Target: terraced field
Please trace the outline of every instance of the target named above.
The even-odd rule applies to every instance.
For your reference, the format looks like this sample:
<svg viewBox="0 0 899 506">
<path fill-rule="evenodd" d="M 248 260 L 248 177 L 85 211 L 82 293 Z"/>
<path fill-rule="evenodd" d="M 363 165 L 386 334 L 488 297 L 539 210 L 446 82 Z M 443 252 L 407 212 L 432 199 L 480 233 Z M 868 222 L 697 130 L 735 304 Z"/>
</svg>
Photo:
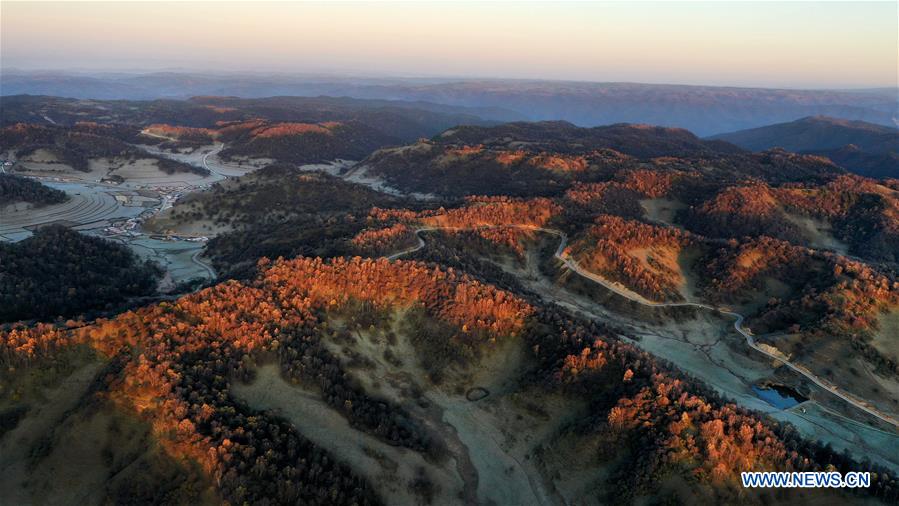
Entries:
<svg viewBox="0 0 899 506">
<path fill-rule="evenodd" d="M 116 165 L 115 174 L 125 179 L 119 184 L 101 183 L 97 180 L 107 174 L 111 160 L 92 160 L 93 170 L 85 173 L 54 166 L 50 173 L 43 166 L 24 160 L 15 170 L 23 175 L 40 179 L 45 185 L 67 192 L 69 201 L 56 205 L 36 207 L 19 203 L 5 208 L 0 219 L 0 241 L 18 241 L 27 238 L 38 228 L 52 224 L 61 224 L 80 231 L 113 239 L 129 246 L 142 257 L 156 262 L 167 271 L 160 287 L 170 288 L 179 283 L 199 278 L 208 279 L 215 277 L 214 270 L 199 258 L 203 248 L 203 243 L 152 238 L 131 223 L 130 233 L 115 232 L 112 236 L 106 229 L 110 227 L 120 227 L 129 220 L 137 218 L 143 219 L 170 206 L 172 202 L 185 193 L 203 190 L 216 181 L 243 174 L 258 167 L 252 164 L 242 166 L 220 163 L 215 155 L 223 148 L 219 145 L 205 147 L 186 153 L 175 153 L 148 146 L 139 146 L 147 152 L 208 169 L 212 172 L 207 176 L 185 172 L 167 174 L 159 170 L 154 163 L 147 163 L 143 160 Z"/>
<path fill-rule="evenodd" d="M 142 207 L 126 206 L 117 201 L 115 188 L 94 184 L 47 182 L 46 185 L 66 192 L 71 198 L 64 203 L 37 208 L 4 212 L 0 224 L 0 240 L 15 241 L 28 237 L 36 228 L 52 224 L 64 224 L 76 229 L 85 231 L 101 229 L 110 225 L 114 222 L 138 216 L 146 209 Z"/>
<path fill-rule="evenodd" d="M 216 273 L 198 258 L 202 251 L 203 243 L 154 239 L 141 233 L 115 235 L 111 236 L 105 232 L 106 228 L 120 225 L 127 220 L 151 214 L 162 207 L 165 201 L 159 192 L 152 190 L 137 190 L 124 185 L 120 186 L 91 183 L 45 182 L 46 185 L 66 192 L 70 197 L 68 201 L 60 204 L 34 208 L 29 206 L 8 206 L 0 217 L 0 241 L 17 241 L 27 238 L 38 228 L 52 224 L 61 224 L 80 231 L 113 239 L 129 246 L 143 258 L 155 261 L 167 271 L 161 288 L 169 288 L 179 283 L 199 278 L 212 279 Z"/>
</svg>

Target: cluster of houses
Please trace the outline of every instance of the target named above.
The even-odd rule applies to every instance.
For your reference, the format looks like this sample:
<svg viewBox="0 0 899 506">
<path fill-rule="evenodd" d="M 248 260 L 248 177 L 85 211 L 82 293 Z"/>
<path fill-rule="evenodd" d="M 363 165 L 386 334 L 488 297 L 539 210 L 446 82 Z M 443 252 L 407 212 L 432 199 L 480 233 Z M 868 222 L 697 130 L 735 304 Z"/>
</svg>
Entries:
<svg viewBox="0 0 899 506">
<path fill-rule="evenodd" d="M 104 228 L 104 232 L 110 235 L 134 237 L 142 235 L 138 230 L 141 223 L 147 219 L 171 207 L 184 193 L 203 188 L 199 187 L 180 186 L 176 187 L 168 186 L 147 186 L 143 188 L 157 192 L 161 200 L 159 204 L 147 209 L 139 215 L 128 219 L 121 223 Z M 171 234 L 150 235 L 151 238 L 159 240 L 174 241 L 182 240 L 192 242 L 207 242 L 209 237 L 201 236 L 182 236 Z M 116 199 L 124 206 L 129 199 L 128 195 L 116 195 Z"/>
</svg>

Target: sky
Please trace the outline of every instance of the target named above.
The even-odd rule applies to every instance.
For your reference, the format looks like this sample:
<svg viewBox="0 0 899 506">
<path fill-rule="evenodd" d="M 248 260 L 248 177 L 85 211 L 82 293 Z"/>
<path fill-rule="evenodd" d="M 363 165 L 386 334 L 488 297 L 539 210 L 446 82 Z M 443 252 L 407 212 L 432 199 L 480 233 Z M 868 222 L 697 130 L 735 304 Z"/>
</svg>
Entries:
<svg viewBox="0 0 899 506">
<path fill-rule="evenodd" d="M 857 88 L 897 86 L 898 2 L 729 2 L 459 3 L 387 3 L 139 2 L 20 2 L 0 1 L 0 64 L 4 68 L 35 69 L 246 71 L 392 76 L 518 78 L 812 88 Z"/>
</svg>

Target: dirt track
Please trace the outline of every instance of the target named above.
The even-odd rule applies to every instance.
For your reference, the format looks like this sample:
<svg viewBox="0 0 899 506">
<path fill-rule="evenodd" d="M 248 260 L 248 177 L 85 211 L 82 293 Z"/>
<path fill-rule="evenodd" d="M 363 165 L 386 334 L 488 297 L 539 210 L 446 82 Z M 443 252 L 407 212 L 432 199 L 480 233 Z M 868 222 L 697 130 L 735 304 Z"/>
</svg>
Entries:
<svg viewBox="0 0 899 506">
<path fill-rule="evenodd" d="M 387 256 L 391 260 L 420 250 L 426 245 L 421 233 L 444 230 L 453 231 L 475 230 L 487 228 L 516 228 L 542 232 L 554 235 L 560 238 L 560 243 L 553 256 L 563 262 L 567 268 L 579 275 L 627 299 L 642 305 L 652 307 L 693 307 L 712 311 L 735 318 L 734 329 L 743 336 L 747 345 L 756 351 L 788 367 L 845 402 L 886 423 L 899 428 L 899 421 L 871 407 L 849 394 L 839 391 L 837 387 L 815 375 L 802 366 L 793 363 L 782 356 L 771 352 L 758 345 L 750 331 L 742 327 L 745 316 L 729 309 L 695 302 L 654 302 L 628 290 L 620 288 L 601 277 L 583 268 L 573 259 L 567 256 L 564 251 L 568 241 L 567 235 L 560 230 L 524 225 L 501 225 L 497 226 L 465 227 L 421 227 L 414 231 L 420 243 L 416 246 Z"/>
</svg>

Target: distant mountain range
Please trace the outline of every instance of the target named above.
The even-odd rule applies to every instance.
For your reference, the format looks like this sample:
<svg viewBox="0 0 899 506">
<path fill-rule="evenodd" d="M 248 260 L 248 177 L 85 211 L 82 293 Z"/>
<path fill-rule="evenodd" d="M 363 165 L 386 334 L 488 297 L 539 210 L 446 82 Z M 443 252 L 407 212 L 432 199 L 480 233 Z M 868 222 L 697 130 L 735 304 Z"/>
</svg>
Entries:
<svg viewBox="0 0 899 506">
<path fill-rule="evenodd" d="M 805 117 L 795 121 L 714 136 L 710 139 L 722 140 L 753 151 L 761 151 L 777 147 L 796 152 L 826 156 L 839 165 L 859 174 L 871 177 L 899 177 L 899 130 L 893 128 L 860 121 L 853 121 L 823 116 Z"/>
<path fill-rule="evenodd" d="M 200 74 L 169 72 L 142 74 L 95 74 L 64 72 L 28 72 L 5 69 L 0 76 L 2 95 L 35 94 L 100 99 L 132 99 L 187 98 L 198 95 L 226 95 L 253 98 L 276 96 L 343 96 L 356 98 L 419 101 L 469 108 L 468 113 L 495 121 L 546 120 L 565 120 L 582 127 L 620 123 L 643 123 L 684 128 L 703 136 L 794 120 L 805 116 L 826 115 L 892 126 L 897 120 L 896 89 L 881 89 L 860 91 L 771 89 L 626 83 L 605 83 L 514 80 L 351 78 L 347 77 L 249 74 Z"/>
</svg>

